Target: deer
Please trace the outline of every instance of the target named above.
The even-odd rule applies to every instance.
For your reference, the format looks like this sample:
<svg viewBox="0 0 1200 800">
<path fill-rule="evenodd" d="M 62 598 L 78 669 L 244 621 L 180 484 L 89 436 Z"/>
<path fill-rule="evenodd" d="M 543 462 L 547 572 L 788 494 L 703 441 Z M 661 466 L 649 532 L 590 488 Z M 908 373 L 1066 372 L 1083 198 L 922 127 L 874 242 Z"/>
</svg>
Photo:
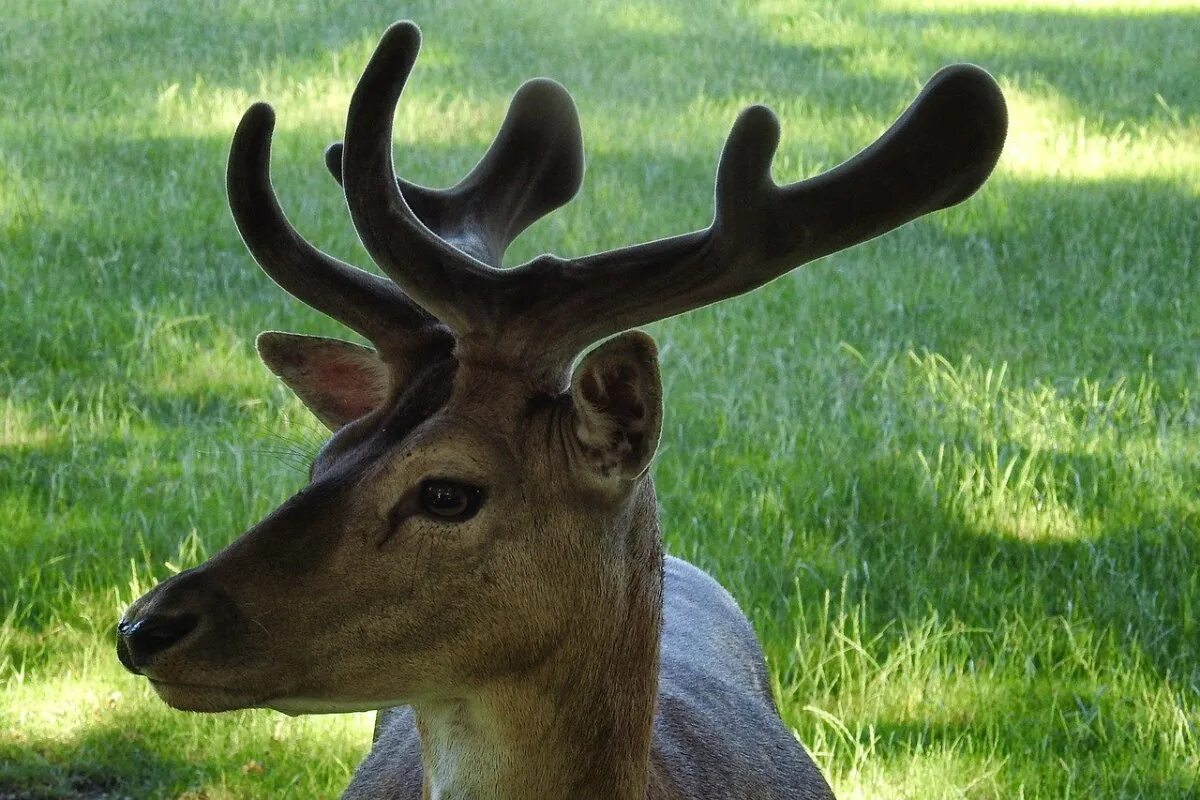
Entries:
<svg viewBox="0 0 1200 800">
<path fill-rule="evenodd" d="M 331 431 L 300 491 L 202 564 L 169 577 L 131 604 L 116 627 L 117 658 L 174 709 L 201 713 L 263 707 L 289 714 L 377 711 L 372 748 L 352 776 L 345 799 L 394 798 L 815 800 L 834 796 L 823 774 L 778 714 L 763 652 L 752 626 L 731 595 L 709 574 L 664 552 L 651 467 L 662 429 L 663 396 L 656 345 L 640 326 L 751 291 L 802 265 L 968 199 L 994 171 L 1007 132 L 1004 95 L 987 71 L 965 63 L 940 70 L 886 133 L 859 154 L 824 174 L 781 187 L 769 175 L 781 128 L 772 110 L 757 104 L 739 114 L 719 156 L 713 222 L 699 231 L 577 258 L 542 255 L 514 268 L 501 266 L 508 245 L 535 221 L 568 202 L 582 185 L 584 150 L 572 96 L 552 79 L 532 79 L 518 88 L 496 138 L 467 177 L 448 189 L 428 188 L 397 177 L 393 157 L 394 111 L 417 58 L 421 33 L 412 22 L 398 22 L 382 36 L 352 95 L 343 138 L 325 152 L 363 246 L 384 275 L 357 268 L 320 251 L 299 234 L 280 209 L 269 171 L 275 112 L 263 102 L 250 106 L 235 131 L 228 161 L 227 190 L 236 227 L 257 264 L 286 292 L 362 336 L 370 345 L 292 333 L 262 332 L 255 343 L 262 360 Z"/>
</svg>

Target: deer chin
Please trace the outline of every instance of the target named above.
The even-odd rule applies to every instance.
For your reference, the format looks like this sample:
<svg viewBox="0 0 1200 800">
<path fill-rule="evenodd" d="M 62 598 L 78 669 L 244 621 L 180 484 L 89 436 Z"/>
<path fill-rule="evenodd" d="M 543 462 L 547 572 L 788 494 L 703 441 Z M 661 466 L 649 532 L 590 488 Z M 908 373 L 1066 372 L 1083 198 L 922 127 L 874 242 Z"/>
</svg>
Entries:
<svg viewBox="0 0 1200 800">
<path fill-rule="evenodd" d="M 206 713 L 212 713 L 237 710 L 261 706 L 260 699 L 245 692 L 217 686 L 160 680 L 149 677 L 150 684 L 160 698 L 169 706 L 177 710 Z"/>
<path fill-rule="evenodd" d="M 326 698 L 298 697 L 281 697 L 268 700 L 258 705 L 292 716 L 375 711 L 385 708 L 404 705 L 408 701 L 397 699 L 373 701 L 342 700 Z"/>
</svg>

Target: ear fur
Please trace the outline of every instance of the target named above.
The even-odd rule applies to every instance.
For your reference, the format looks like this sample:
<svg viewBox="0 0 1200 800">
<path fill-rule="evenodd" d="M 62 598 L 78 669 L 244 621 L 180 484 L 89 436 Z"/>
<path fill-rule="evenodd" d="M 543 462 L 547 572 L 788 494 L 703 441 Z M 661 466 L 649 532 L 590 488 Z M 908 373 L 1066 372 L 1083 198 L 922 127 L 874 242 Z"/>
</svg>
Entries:
<svg viewBox="0 0 1200 800">
<path fill-rule="evenodd" d="M 269 331 L 260 334 L 256 340 L 256 348 L 264 364 L 296 393 L 299 398 L 330 430 L 335 430 L 379 407 L 387 398 L 390 387 L 390 374 L 387 366 L 373 349 L 336 339 Z"/>
<path fill-rule="evenodd" d="M 648 469 L 658 444 L 662 419 L 662 394 L 656 347 L 653 340 L 643 332 L 631 331 L 613 338 L 591 352 L 580 362 L 572 377 L 570 392 L 574 412 L 574 433 L 586 466 L 603 480 L 634 480 Z"/>
</svg>

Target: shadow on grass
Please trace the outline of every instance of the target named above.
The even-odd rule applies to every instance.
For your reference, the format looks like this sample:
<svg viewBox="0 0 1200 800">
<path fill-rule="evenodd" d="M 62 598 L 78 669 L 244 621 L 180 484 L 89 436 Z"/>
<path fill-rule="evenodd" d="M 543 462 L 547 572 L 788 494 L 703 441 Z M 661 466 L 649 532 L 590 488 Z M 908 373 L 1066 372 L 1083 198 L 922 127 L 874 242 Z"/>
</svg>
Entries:
<svg viewBox="0 0 1200 800">
<path fill-rule="evenodd" d="M 131 797 L 144 798 L 174 796 L 201 777 L 198 769 L 180 754 L 167 752 L 139 734 L 140 719 L 134 713 L 114 716 L 93 723 L 65 741 L 47 741 L 31 744 L 21 752 L 0 753 L 0 800 L 114 800 Z"/>
</svg>

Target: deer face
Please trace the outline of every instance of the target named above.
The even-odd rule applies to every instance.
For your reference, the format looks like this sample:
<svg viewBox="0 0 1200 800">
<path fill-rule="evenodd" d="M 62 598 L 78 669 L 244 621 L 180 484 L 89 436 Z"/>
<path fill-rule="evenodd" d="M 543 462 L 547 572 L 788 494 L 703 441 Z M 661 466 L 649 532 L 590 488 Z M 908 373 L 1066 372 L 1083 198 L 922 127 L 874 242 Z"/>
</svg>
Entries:
<svg viewBox="0 0 1200 800">
<path fill-rule="evenodd" d="M 390 135 L 394 108 L 417 55 L 416 26 L 400 22 L 386 33 L 354 93 L 344 141 L 326 152 L 363 243 L 390 280 L 339 262 L 309 245 L 283 217 L 269 180 L 269 147 L 274 112 L 261 103 L 248 110 L 234 137 L 227 178 L 231 207 L 243 239 L 264 270 L 288 292 L 368 338 L 376 349 L 328 339 L 269 332 L 258 339 L 261 357 L 334 432 L 301 492 L 210 560 L 165 582 L 134 603 L 118 627 L 118 654 L 125 666 L 150 678 L 162 698 L 178 708 L 207 711 L 256 706 L 303 712 L 377 708 L 461 693 L 490 679 L 530 670 L 552 655 L 571 626 L 618 624 L 616 588 L 634 571 L 660 569 L 653 491 L 647 472 L 660 433 L 661 395 L 654 344 L 640 332 L 617 335 L 571 366 L 579 352 L 613 334 L 753 289 L 802 263 L 870 238 L 923 214 L 964 200 L 984 181 L 998 158 L 1006 127 L 1003 100 L 991 77 L 971 66 L 942 70 L 883 138 L 853 159 L 816 179 L 779 187 L 768 176 L 779 127 L 769 110 L 752 106 L 736 120 L 717 169 L 715 220 L 703 231 L 567 261 L 546 255 L 514 269 L 499 268 L 506 247 L 523 229 L 573 196 L 582 177 L 581 139 L 573 102 L 558 84 L 540 79 L 521 86 L 493 146 L 468 176 L 450 189 L 428 189 L 394 177 Z"/>
<path fill-rule="evenodd" d="M 452 354 L 441 354 L 397 390 L 371 396 L 388 367 L 371 352 L 345 342 L 267 333 L 258 342 L 263 358 L 337 431 L 313 462 L 310 485 L 208 562 L 166 581 L 140 600 L 126 613 L 118 650 L 124 665 L 147 676 L 164 701 L 180 709 L 209 711 L 264 705 L 293 713 L 374 708 L 440 697 L 536 667 L 555 651 L 568 626 L 581 624 L 615 578 L 637 565 L 622 565 L 630 530 L 647 530 L 629 523 L 654 502 L 644 475 L 657 440 L 661 406 L 655 352 L 649 338 L 633 333 L 613 340 L 580 363 L 574 390 L 549 395 L 518 374 L 460 364 Z M 344 417 L 366 408 L 368 413 L 350 422 Z"/>
</svg>

